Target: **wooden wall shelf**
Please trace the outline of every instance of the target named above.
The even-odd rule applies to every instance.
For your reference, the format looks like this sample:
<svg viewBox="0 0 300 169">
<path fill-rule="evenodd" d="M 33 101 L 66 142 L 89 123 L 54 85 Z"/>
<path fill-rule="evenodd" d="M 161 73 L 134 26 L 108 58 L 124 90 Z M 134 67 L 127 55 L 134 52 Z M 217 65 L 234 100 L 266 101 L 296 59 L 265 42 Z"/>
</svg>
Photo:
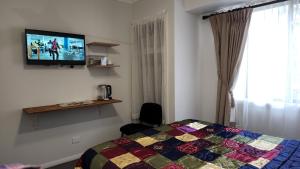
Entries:
<svg viewBox="0 0 300 169">
<path fill-rule="evenodd" d="M 91 42 L 86 44 L 88 45 L 86 46 L 95 46 L 110 47 L 119 46 L 120 44 L 113 43 L 99 42 Z"/>
<path fill-rule="evenodd" d="M 120 65 L 109 64 L 109 65 L 94 64 L 93 64 L 89 64 L 91 65 L 87 65 L 87 67 L 94 68 L 109 68 L 120 67 Z"/>
<path fill-rule="evenodd" d="M 78 102 L 74 102 L 66 104 L 59 104 L 43 106 L 26 108 L 23 108 L 23 112 L 30 114 L 42 113 L 54 111 L 67 110 L 80 108 L 97 106 L 116 103 L 122 102 L 121 100 L 113 99 L 110 100 L 93 100 Z"/>
</svg>

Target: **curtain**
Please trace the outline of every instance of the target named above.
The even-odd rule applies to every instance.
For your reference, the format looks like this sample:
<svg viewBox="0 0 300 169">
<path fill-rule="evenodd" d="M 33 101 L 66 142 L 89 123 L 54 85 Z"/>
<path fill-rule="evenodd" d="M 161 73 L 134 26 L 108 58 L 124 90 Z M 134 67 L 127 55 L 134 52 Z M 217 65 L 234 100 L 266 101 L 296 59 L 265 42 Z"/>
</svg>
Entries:
<svg viewBox="0 0 300 169">
<path fill-rule="evenodd" d="M 216 122 L 222 124 L 229 125 L 230 115 L 231 108 L 234 107 L 234 102 L 233 96 L 231 90 L 236 79 L 237 73 L 239 69 L 241 61 L 241 56 L 244 46 L 249 24 L 251 17 L 252 9 L 248 8 L 242 10 L 221 14 L 210 17 L 210 21 L 213 32 L 214 37 L 215 49 L 217 57 L 218 80 L 217 113 L 217 117 Z"/>
<path fill-rule="evenodd" d="M 249 30 L 248 38 L 241 67 L 236 86 L 234 90 L 234 94 L 237 101 L 237 110 L 236 119 L 237 125 L 244 128 L 261 132 L 272 135 L 290 138 L 296 138 L 300 139 L 300 134 L 299 130 L 300 126 L 299 119 L 300 121 L 300 0 L 292 0 L 285 3 L 264 7 L 258 8 L 254 10 Z"/>
<path fill-rule="evenodd" d="M 133 25 L 133 41 L 134 51 L 132 59 L 132 119 L 134 120 L 138 119 L 141 106 L 144 103 L 149 102 L 161 104 L 163 107 L 164 86 L 163 88 L 164 82 L 163 70 L 164 68 L 165 46 L 165 20 L 164 16 L 158 16 L 160 17 L 153 18 L 149 20 L 134 24 Z"/>
</svg>

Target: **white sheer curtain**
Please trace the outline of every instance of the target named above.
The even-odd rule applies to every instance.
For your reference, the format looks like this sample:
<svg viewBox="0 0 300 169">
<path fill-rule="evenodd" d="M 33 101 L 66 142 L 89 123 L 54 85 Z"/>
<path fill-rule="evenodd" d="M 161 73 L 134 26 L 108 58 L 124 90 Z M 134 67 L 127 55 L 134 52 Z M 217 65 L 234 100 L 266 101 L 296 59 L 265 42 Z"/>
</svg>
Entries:
<svg viewBox="0 0 300 169">
<path fill-rule="evenodd" d="M 133 48 L 132 67 L 132 119 L 134 120 L 138 119 L 141 106 L 144 103 L 149 102 L 161 104 L 163 107 L 164 99 L 164 76 L 163 72 L 164 68 L 165 48 L 165 16 L 164 15 L 160 16 L 157 16 L 153 18 L 145 20 L 141 22 L 133 24 L 133 42 L 134 50 Z"/>
<path fill-rule="evenodd" d="M 291 0 L 285 3 L 255 9 L 252 15 L 252 19 L 250 25 L 247 42 L 237 83 L 234 90 L 234 94 L 237 102 L 236 121 L 238 126 L 243 128 L 257 131 L 272 135 L 290 138 L 296 138 L 300 139 L 300 0 Z"/>
</svg>

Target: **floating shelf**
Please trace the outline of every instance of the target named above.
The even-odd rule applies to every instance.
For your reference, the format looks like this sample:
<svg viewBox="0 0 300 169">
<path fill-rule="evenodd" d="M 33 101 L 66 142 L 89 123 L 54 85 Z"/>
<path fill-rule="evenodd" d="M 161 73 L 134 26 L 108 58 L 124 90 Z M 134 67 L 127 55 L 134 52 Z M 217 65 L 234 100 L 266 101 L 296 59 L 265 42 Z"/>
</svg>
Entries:
<svg viewBox="0 0 300 169">
<path fill-rule="evenodd" d="M 88 45 L 86 46 L 95 46 L 110 47 L 119 46 L 120 44 L 113 43 L 99 42 L 91 42 L 86 44 Z"/>
<path fill-rule="evenodd" d="M 47 112 L 56 111 L 66 110 L 82 108 L 87 107 L 92 107 L 97 106 L 110 104 L 122 102 L 121 100 L 113 99 L 109 100 L 89 100 L 80 102 L 76 102 L 59 104 L 43 106 L 26 108 L 23 109 L 23 112 L 30 114 L 43 113 Z"/>
<path fill-rule="evenodd" d="M 96 68 L 109 68 L 120 67 L 120 65 L 109 64 L 109 65 L 94 64 L 93 64 L 89 64 L 91 65 L 87 65 L 87 67 Z"/>
</svg>

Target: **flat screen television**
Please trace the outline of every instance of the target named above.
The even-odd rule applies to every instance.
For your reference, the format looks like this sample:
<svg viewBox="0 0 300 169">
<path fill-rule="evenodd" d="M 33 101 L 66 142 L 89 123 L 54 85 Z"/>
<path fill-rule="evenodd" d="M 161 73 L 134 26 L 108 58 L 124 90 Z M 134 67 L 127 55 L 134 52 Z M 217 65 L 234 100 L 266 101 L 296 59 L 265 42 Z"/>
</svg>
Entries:
<svg viewBox="0 0 300 169">
<path fill-rule="evenodd" d="M 49 65 L 53 65 L 57 64 L 62 65 L 85 65 L 86 61 L 85 40 L 85 36 L 83 35 L 66 33 L 45 31 L 39 30 L 25 29 L 26 57 L 27 64 Z"/>
</svg>

